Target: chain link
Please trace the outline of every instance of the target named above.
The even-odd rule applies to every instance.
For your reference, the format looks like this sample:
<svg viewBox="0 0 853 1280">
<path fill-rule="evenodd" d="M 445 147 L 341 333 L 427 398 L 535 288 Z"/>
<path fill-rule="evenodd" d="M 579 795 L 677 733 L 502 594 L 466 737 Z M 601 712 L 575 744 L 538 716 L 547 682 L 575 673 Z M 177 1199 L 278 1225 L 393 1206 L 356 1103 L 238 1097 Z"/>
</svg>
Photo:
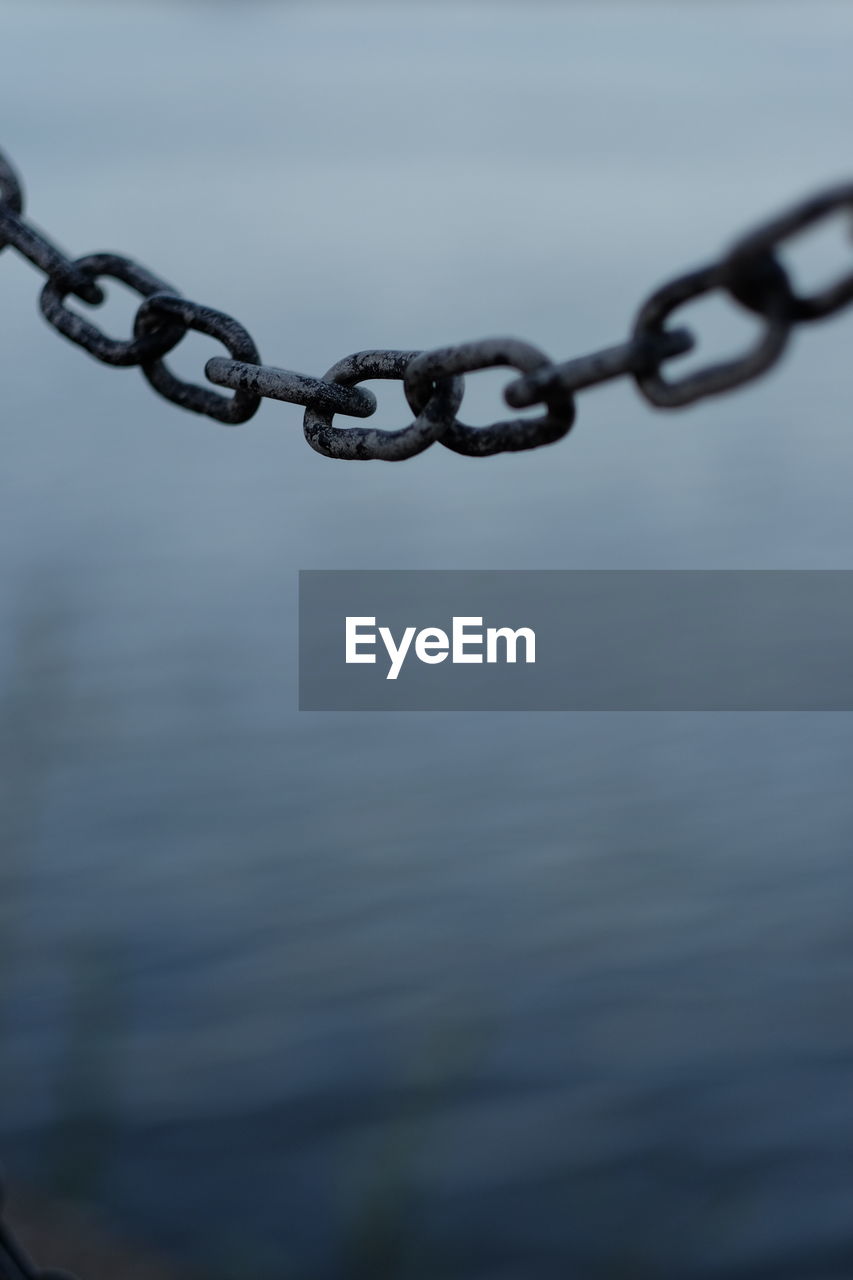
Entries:
<svg viewBox="0 0 853 1280">
<path fill-rule="evenodd" d="M 46 275 L 40 306 L 49 324 L 100 362 L 121 367 L 137 366 L 153 388 L 178 406 L 231 425 L 249 420 L 265 397 L 304 407 L 304 434 L 311 447 L 325 456 L 342 459 L 399 461 L 416 455 L 436 443 L 465 456 L 479 457 L 534 448 L 562 439 L 574 425 L 577 392 L 622 377 L 631 377 L 646 400 L 657 408 L 675 409 L 736 388 L 766 373 L 783 355 L 795 326 L 828 317 L 853 302 L 853 269 L 818 291 L 804 296 L 796 291 L 778 255 L 792 237 L 838 213 L 853 215 L 853 183 L 839 185 L 795 204 L 742 236 L 718 260 L 662 285 L 640 307 L 627 342 L 556 364 L 537 348 L 514 338 L 486 339 L 426 351 L 371 350 L 344 357 L 319 378 L 263 364 L 252 337 L 233 317 L 182 297 L 177 290 L 131 259 L 103 252 L 71 260 L 25 217 L 23 186 L 10 160 L 0 151 L 0 249 L 13 248 Z M 669 318 L 683 305 L 718 292 L 763 322 L 757 341 L 737 358 L 705 365 L 674 379 L 663 373 L 668 364 L 696 348 L 696 338 L 689 329 L 668 327 Z M 464 374 L 504 366 L 521 374 L 506 385 L 503 399 L 514 410 L 544 405 L 545 413 L 474 428 L 456 418 L 464 393 Z M 101 279 L 115 279 L 141 295 L 130 339 L 114 339 L 65 301 L 71 294 L 94 308 L 105 301 Z M 376 411 L 376 396 L 356 384 L 368 379 L 400 379 L 415 419 L 399 430 L 333 425 L 336 414 L 365 419 Z M 163 360 L 192 329 L 222 341 L 230 356 L 210 358 L 205 366 L 206 386 L 179 380 Z M 211 389 L 212 385 L 232 390 L 230 397 Z"/>
<path fill-rule="evenodd" d="M 799 322 L 808 322 L 830 316 L 853 301 L 853 271 L 847 273 L 833 284 L 810 296 L 801 297 L 793 290 L 776 254 L 780 246 L 807 228 L 838 213 L 847 213 L 853 220 L 853 184 L 846 184 L 820 193 L 795 205 L 741 237 L 730 250 L 722 265 L 737 297 L 738 284 L 748 276 L 753 264 L 764 260 L 773 271 L 782 290 L 787 292 L 789 319 Z M 741 295 L 740 300 L 751 309 L 765 312 L 761 302 Z"/>
<path fill-rule="evenodd" d="M 660 358 L 633 373 L 639 389 L 650 403 L 659 408 L 682 407 L 712 395 L 738 387 L 764 373 L 779 359 L 787 344 L 791 329 L 788 294 L 780 290 L 772 294 L 762 294 L 761 314 L 765 322 L 762 333 L 753 347 L 737 359 L 711 364 L 676 381 L 666 379 L 662 374 Z M 667 332 L 665 325 L 668 318 L 678 307 L 715 291 L 726 290 L 728 278 L 722 264 L 716 263 L 677 278 L 656 291 L 642 306 L 635 322 L 634 339 L 640 341 L 664 337 Z"/>
<path fill-rule="evenodd" d="M 260 365 L 260 356 L 252 338 L 238 322 L 224 313 L 166 292 L 161 292 L 147 298 L 138 309 L 134 326 L 136 340 L 142 342 L 149 338 L 154 340 L 178 326 L 180 337 L 192 329 L 221 341 L 234 359 L 250 364 Z M 164 397 L 183 408 L 208 416 L 228 425 L 235 425 L 246 421 L 254 415 L 262 400 L 257 394 L 238 388 L 231 398 L 177 378 L 168 368 L 159 354 L 140 359 L 142 372 L 152 386 Z"/>
<path fill-rule="evenodd" d="M 502 452 L 525 450 L 561 439 L 572 427 L 576 413 L 573 397 L 560 386 L 548 386 L 543 394 L 549 412 L 537 418 L 512 420 L 493 424 L 486 428 L 470 427 L 458 421 L 454 414 L 443 420 L 440 441 L 455 452 L 469 456 L 486 456 Z M 434 379 L 442 379 L 484 369 L 508 366 L 527 374 L 553 366 L 544 353 L 529 344 L 511 338 L 485 340 L 437 349 L 415 357 L 406 368 L 405 391 L 413 406 L 423 402 Z"/>
<path fill-rule="evenodd" d="M 178 342 L 183 335 L 183 328 L 171 326 L 161 336 L 160 342 L 154 335 L 124 341 L 110 338 L 82 315 L 66 307 L 65 299 L 72 290 L 67 282 L 52 276 L 43 287 L 40 298 L 41 311 L 47 321 L 64 336 L 101 362 L 120 367 L 137 366 L 145 358 L 164 353 Z M 172 292 L 170 286 L 131 260 L 112 254 L 101 253 L 79 259 L 72 265 L 78 275 L 96 287 L 102 299 L 104 294 L 97 285 L 97 280 L 104 277 L 119 281 L 137 292 L 145 299 L 156 293 Z"/>
<path fill-rule="evenodd" d="M 360 427 L 337 428 L 332 425 L 332 411 L 316 406 L 307 408 L 304 420 L 305 437 L 312 448 L 326 456 L 350 459 L 379 459 L 399 461 L 419 454 L 439 438 L 447 423 L 452 420 L 462 400 L 464 385 L 461 378 L 447 378 L 435 383 L 421 403 L 409 402 L 416 416 L 412 423 L 401 429 L 389 431 Z M 361 352 L 344 358 L 326 372 L 324 381 L 350 387 L 365 379 L 405 379 L 406 371 L 419 352 L 382 350 Z"/>
</svg>

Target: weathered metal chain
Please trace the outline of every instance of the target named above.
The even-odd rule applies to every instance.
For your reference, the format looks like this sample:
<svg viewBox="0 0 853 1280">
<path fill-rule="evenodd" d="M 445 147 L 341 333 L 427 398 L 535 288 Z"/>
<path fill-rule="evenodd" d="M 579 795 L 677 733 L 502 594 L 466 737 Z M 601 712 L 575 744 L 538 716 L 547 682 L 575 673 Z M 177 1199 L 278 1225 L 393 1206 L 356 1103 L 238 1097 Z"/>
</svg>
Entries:
<svg viewBox="0 0 853 1280">
<path fill-rule="evenodd" d="M 575 423 L 577 391 L 623 376 L 631 376 L 644 397 L 657 408 L 677 408 L 740 386 L 768 371 L 785 350 L 794 325 L 827 317 L 853 301 L 853 270 L 811 297 L 797 294 L 777 252 L 795 234 L 838 212 L 853 213 L 853 184 L 836 186 L 797 204 L 743 236 L 724 256 L 661 287 L 640 307 L 630 336 L 624 343 L 568 362 L 554 363 L 539 349 L 513 338 L 485 339 L 425 352 L 370 350 L 343 358 L 319 378 L 264 364 L 249 333 L 230 316 L 182 297 L 174 288 L 129 258 L 102 253 L 71 260 L 24 216 L 23 188 L 14 167 L 0 151 L 0 249 L 13 248 L 47 276 L 40 298 L 41 312 L 54 328 L 104 364 L 139 367 L 155 391 L 183 408 L 231 425 L 249 420 L 265 397 L 304 406 L 304 435 L 313 449 L 331 458 L 397 461 L 417 455 L 436 442 L 460 454 L 477 457 L 533 448 L 562 439 Z M 662 372 L 669 361 L 694 349 L 697 341 L 688 329 L 667 327 L 678 307 L 711 293 L 721 293 L 763 321 L 758 341 L 738 358 L 706 366 L 673 380 Z M 505 387 L 504 400 L 515 410 L 543 404 L 546 412 L 535 418 L 514 418 L 482 428 L 467 426 L 456 418 L 464 395 L 464 374 L 504 365 L 520 374 Z M 103 279 L 118 280 L 141 296 L 131 339 L 110 338 L 94 322 L 65 304 L 71 294 L 94 308 L 104 302 Z M 333 424 L 335 414 L 367 419 L 376 409 L 376 396 L 356 384 L 368 379 L 402 380 L 414 421 L 397 431 Z M 180 380 L 168 367 L 165 358 L 191 329 L 220 340 L 229 356 L 209 359 L 205 366 L 206 386 Z M 231 390 L 231 396 L 210 389 L 214 386 Z"/>
<path fill-rule="evenodd" d="M 186 409 L 232 425 L 249 420 L 265 397 L 304 406 L 304 434 L 314 450 L 334 458 L 403 460 L 438 442 L 459 454 L 481 456 L 533 448 L 562 439 L 574 424 L 576 392 L 627 375 L 652 405 L 673 409 L 740 386 L 771 369 L 784 351 L 794 325 L 827 317 L 853 302 L 853 270 L 810 297 L 797 294 L 777 252 L 793 235 L 838 212 L 853 213 L 853 184 L 836 186 L 797 204 L 740 238 L 724 256 L 659 288 L 639 309 L 630 338 L 621 344 L 568 362 L 554 363 L 539 349 L 513 338 L 481 340 L 424 352 L 367 350 L 337 361 L 321 379 L 263 364 L 250 334 L 232 317 L 182 297 L 173 287 L 130 259 L 105 252 L 71 260 L 25 217 L 22 184 L 12 164 L 0 151 L 0 249 L 13 248 L 47 276 L 40 298 L 41 312 L 54 328 L 104 364 L 138 367 L 159 394 Z M 695 339 L 687 329 L 666 327 L 671 316 L 682 304 L 719 291 L 764 321 L 758 342 L 738 358 L 709 365 L 674 381 L 663 376 L 667 362 L 694 349 Z M 505 389 L 506 404 L 517 410 L 543 403 L 547 411 L 535 418 L 516 418 L 479 429 L 457 419 L 464 393 L 464 374 L 505 365 L 520 374 Z M 101 279 L 119 280 L 141 296 L 131 339 L 115 340 L 65 302 L 71 294 L 94 308 L 105 301 Z M 414 419 L 399 431 L 332 425 L 335 414 L 367 419 L 377 408 L 374 395 L 356 384 L 367 379 L 401 379 Z M 191 329 L 220 340 L 230 357 L 210 359 L 204 368 L 209 387 L 181 381 L 168 367 L 164 359 Z M 0 1183 L 0 1280 L 70 1280 L 65 1272 L 37 1270 L 2 1221 L 3 1193 Z M 232 390 L 229 397 L 211 389 L 211 385 Z"/>
</svg>

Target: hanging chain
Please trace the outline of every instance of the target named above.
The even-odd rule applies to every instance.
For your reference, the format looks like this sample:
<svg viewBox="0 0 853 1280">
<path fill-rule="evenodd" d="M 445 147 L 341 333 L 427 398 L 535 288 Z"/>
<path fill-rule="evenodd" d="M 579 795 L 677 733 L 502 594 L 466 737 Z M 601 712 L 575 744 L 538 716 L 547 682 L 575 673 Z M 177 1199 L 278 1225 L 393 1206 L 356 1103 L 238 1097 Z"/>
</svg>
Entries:
<svg viewBox="0 0 853 1280">
<path fill-rule="evenodd" d="M 13 248 L 46 276 L 39 303 L 47 323 L 102 363 L 122 367 L 137 366 L 160 395 L 186 409 L 234 426 L 253 417 L 264 397 L 303 406 L 305 439 L 317 451 L 332 458 L 403 460 L 437 442 L 460 454 L 477 457 L 529 449 L 558 441 L 570 431 L 576 417 L 576 392 L 628 375 L 653 407 L 677 408 L 743 385 L 768 371 L 783 354 L 795 325 L 828 317 L 853 302 L 853 269 L 811 296 L 797 293 L 777 253 L 792 236 L 837 213 L 853 213 L 853 184 L 839 185 L 796 204 L 745 235 L 717 260 L 665 284 L 644 301 L 626 342 L 579 358 L 555 364 L 535 346 L 512 338 L 487 339 L 426 351 L 368 350 L 343 358 L 319 378 L 263 364 L 251 335 L 231 316 L 182 297 L 173 287 L 129 258 L 103 252 L 72 260 L 24 216 L 23 188 L 14 167 L 0 150 L 0 249 Z M 669 361 L 694 349 L 696 342 L 690 330 L 667 326 L 680 306 L 712 293 L 721 293 L 763 321 L 758 341 L 736 359 L 710 364 L 674 380 L 663 373 Z M 464 394 L 464 374 L 504 366 L 518 373 L 503 392 L 507 404 L 516 410 L 543 404 L 539 417 L 510 419 L 482 428 L 467 426 L 457 418 Z M 103 279 L 118 280 L 141 296 L 130 339 L 114 339 L 65 301 L 72 296 L 94 308 L 104 303 Z M 368 379 L 401 380 L 414 420 L 398 431 L 334 424 L 335 415 L 365 419 L 376 410 L 376 398 L 357 384 Z M 205 365 L 206 387 L 181 380 L 164 361 L 191 329 L 219 340 L 229 356 L 212 358 Z M 3 1192 L 0 1184 L 0 1280 L 73 1280 L 64 1272 L 38 1270 L 3 1223 Z"/>
<path fill-rule="evenodd" d="M 47 276 L 40 298 L 41 311 L 49 324 L 100 362 L 117 366 L 138 366 L 155 391 L 183 408 L 234 426 L 250 419 L 265 397 L 304 407 L 304 433 L 311 447 L 333 458 L 396 461 L 412 457 L 437 442 L 458 453 L 478 457 L 533 448 L 559 440 L 569 432 L 576 418 L 576 392 L 624 376 L 632 377 L 645 399 L 658 408 L 677 408 L 740 386 L 767 372 L 783 354 L 794 326 L 829 316 L 853 301 L 853 270 L 810 297 L 797 294 L 777 252 L 794 235 L 836 213 L 853 213 L 853 185 L 839 185 L 800 202 L 742 237 L 722 257 L 659 288 L 641 307 L 626 342 L 581 358 L 555 364 L 538 348 L 512 338 L 488 339 L 427 351 L 368 350 L 343 358 L 318 378 L 263 364 L 251 335 L 231 316 L 182 297 L 173 287 L 131 259 L 105 252 L 71 260 L 24 216 L 23 188 L 14 167 L 0 151 L 0 250 L 11 246 Z M 758 341 L 735 359 L 710 364 L 675 379 L 664 374 L 669 361 L 694 349 L 696 341 L 689 329 L 669 327 L 670 318 L 683 304 L 719 292 L 763 321 Z M 536 417 L 517 417 L 481 428 L 466 425 L 457 418 L 464 394 L 464 375 L 479 370 L 506 366 L 518 374 L 503 391 L 507 405 L 516 410 L 542 404 L 544 412 Z M 93 320 L 66 304 L 71 295 L 94 309 L 106 299 L 100 281 L 118 280 L 141 296 L 131 338 L 120 340 L 106 335 Z M 414 420 L 399 430 L 334 425 L 335 415 L 365 419 L 376 410 L 376 396 L 357 384 L 368 379 L 401 380 Z M 171 372 L 165 358 L 191 329 L 221 341 L 229 356 L 209 359 L 205 367 L 206 386 L 184 381 Z"/>
</svg>

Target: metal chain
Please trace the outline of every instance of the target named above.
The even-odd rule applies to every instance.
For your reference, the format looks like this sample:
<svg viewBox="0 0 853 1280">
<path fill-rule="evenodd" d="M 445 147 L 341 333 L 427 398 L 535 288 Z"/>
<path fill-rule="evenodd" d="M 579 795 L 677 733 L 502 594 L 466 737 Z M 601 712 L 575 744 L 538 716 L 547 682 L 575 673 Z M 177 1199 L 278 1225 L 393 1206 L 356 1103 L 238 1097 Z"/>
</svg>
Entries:
<svg viewBox="0 0 853 1280">
<path fill-rule="evenodd" d="M 331 458 L 398 461 L 417 455 L 436 442 L 462 455 L 478 457 L 539 447 L 565 437 L 576 419 L 576 392 L 624 376 L 632 377 L 645 399 L 658 408 L 678 408 L 738 387 L 768 371 L 783 354 L 795 325 L 827 317 L 853 302 L 853 270 L 810 297 L 798 295 L 777 253 L 792 236 L 838 212 L 853 213 L 853 184 L 838 185 L 802 201 L 744 235 L 720 259 L 661 286 L 640 307 L 628 341 L 577 359 L 555 364 L 539 349 L 513 338 L 486 339 L 427 351 L 369 350 L 343 358 L 319 378 L 264 364 L 251 337 L 231 316 L 183 298 L 172 286 L 130 259 L 105 252 L 71 260 L 24 216 L 23 188 L 13 165 L 0 151 L 0 249 L 13 248 L 47 276 L 39 303 L 49 324 L 96 359 L 112 366 L 138 366 L 152 387 L 172 403 L 232 426 L 249 420 L 265 397 L 304 407 L 304 435 L 313 449 Z M 720 293 L 764 322 L 757 342 L 736 359 L 708 364 L 675 380 L 664 375 L 666 363 L 693 350 L 697 341 L 689 329 L 667 327 L 671 316 L 680 306 L 712 293 Z M 519 373 L 504 389 L 505 402 L 515 410 L 543 404 L 546 412 L 535 418 L 515 418 L 482 428 L 465 425 L 456 417 L 464 395 L 464 374 L 504 365 Z M 106 299 L 100 280 L 118 280 L 141 295 L 131 338 L 120 340 L 108 336 L 94 322 L 65 304 L 71 294 L 94 308 Z M 376 409 L 376 396 L 356 384 L 367 379 L 400 379 L 415 418 L 397 431 L 333 424 L 335 414 L 367 419 Z M 211 358 L 205 365 L 206 386 L 180 380 L 168 367 L 165 358 L 191 329 L 220 340 L 229 356 Z M 232 391 L 230 396 L 211 389 L 212 385 Z"/>
<path fill-rule="evenodd" d="M 828 317 L 853 302 L 853 270 L 810 297 L 797 294 L 777 253 L 792 236 L 838 212 L 853 213 L 853 184 L 836 186 L 795 205 L 743 236 L 719 259 L 658 288 L 639 309 L 629 340 L 581 358 L 555 364 L 537 348 L 513 338 L 487 339 L 423 352 L 370 350 L 343 358 L 320 379 L 264 364 L 249 333 L 230 316 L 182 297 L 175 289 L 132 260 L 105 252 L 71 260 L 25 217 L 23 187 L 13 166 L 0 150 L 0 250 L 14 248 L 46 276 L 39 305 L 49 324 L 100 362 L 116 366 L 138 366 L 156 391 L 181 407 L 231 425 L 249 420 L 265 397 L 304 406 L 304 434 L 312 448 L 331 458 L 403 460 L 438 442 L 458 453 L 477 457 L 538 447 L 565 437 L 576 420 L 576 392 L 628 375 L 652 406 L 674 409 L 741 386 L 769 370 L 785 350 L 794 325 Z M 667 362 L 692 350 L 697 345 L 691 331 L 666 325 L 679 306 L 717 291 L 764 321 L 758 342 L 738 358 L 709 365 L 674 381 L 663 376 Z M 514 410 L 544 404 L 546 412 L 536 418 L 516 418 L 483 428 L 467 426 L 456 418 L 464 395 L 464 374 L 505 365 L 520 374 L 505 387 L 504 399 Z M 95 308 L 106 299 L 99 280 L 118 280 L 141 295 L 132 337 L 121 341 L 108 336 L 95 323 L 65 304 L 70 294 Z M 367 379 L 400 379 L 415 419 L 399 431 L 333 426 L 335 414 L 367 419 L 377 408 L 374 395 L 356 384 Z M 222 342 L 230 357 L 209 359 L 204 369 L 208 384 L 232 390 L 231 397 L 174 376 L 164 359 L 191 329 L 204 333 Z M 0 1280 L 70 1280 L 66 1273 L 36 1269 L 3 1222 L 3 1192 L 0 1184 Z"/>
</svg>

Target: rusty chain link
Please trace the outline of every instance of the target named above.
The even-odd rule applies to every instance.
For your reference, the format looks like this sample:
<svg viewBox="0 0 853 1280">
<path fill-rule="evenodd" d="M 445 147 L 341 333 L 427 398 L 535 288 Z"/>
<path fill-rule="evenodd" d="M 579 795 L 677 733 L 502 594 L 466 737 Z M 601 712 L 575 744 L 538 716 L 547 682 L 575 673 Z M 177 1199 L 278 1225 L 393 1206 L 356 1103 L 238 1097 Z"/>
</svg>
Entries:
<svg viewBox="0 0 853 1280">
<path fill-rule="evenodd" d="M 802 201 L 744 235 L 719 259 L 661 286 L 640 307 L 628 341 L 581 358 L 555 364 L 539 349 L 513 338 L 484 339 L 427 351 L 365 350 L 338 361 L 320 378 L 264 364 L 249 333 L 230 316 L 182 297 L 172 286 L 130 259 L 104 252 L 71 260 L 25 217 L 23 187 L 12 164 L 0 151 L 0 249 L 13 248 L 46 275 L 39 306 L 49 324 L 96 359 L 112 366 L 137 366 L 154 389 L 180 407 L 234 426 L 252 417 L 265 397 L 304 407 L 304 435 L 313 449 L 331 458 L 398 461 L 414 456 L 437 442 L 458 453 L 478 457 L 539 447 L 562 439 L 574 425 L 577 392 L 625 375 L 632 378 L 647 401 L 659 408 L 677 408 L 738 387 L 768 371 L 784 353 L 795 325 L 827 317 L 853 301 L 853 270 L 809 297 L 798 294 L 777 253 L 791 237 L 838 212 L 853 213 L 853 184 L 838 185 Z M 763 322 L 756 343 L 737 358 L 710 364 L 674 380 L 663 373 L 668 362 L 693 350 L 697 342 L 689 329 L 668 327 L 670 318 L 681 306 L 711 293 L 721 293 Z M 515 418 L 480 428 L 466 425 L 456 417 L 464 395 L 464 374 L 505 365 L 519 373 L 503 390 L 507 404 L 516 410 L 543 404 L 545 412 L 534 418 Z M 65 304 L 71 294 L 94 308 L 105 301 L 101 280 L 118 280 L 141 295 L 132 337 L 121 341 L 108 336 L 94 322 Z M 401 380 L 414 420 L 399 430 L 333 425 L 335 414 L 367 419 L 376 409 L 376 396 L 356 384 L 368 379 Z M 206 386 L 184 381 L 173 375 L 164 359 L 191 329 L 220 340 L 229 356 L 209 359 L 205 366 Z M 210 389 L 214 386 L 231 390 L 231 397 Z"/>
</svg>

